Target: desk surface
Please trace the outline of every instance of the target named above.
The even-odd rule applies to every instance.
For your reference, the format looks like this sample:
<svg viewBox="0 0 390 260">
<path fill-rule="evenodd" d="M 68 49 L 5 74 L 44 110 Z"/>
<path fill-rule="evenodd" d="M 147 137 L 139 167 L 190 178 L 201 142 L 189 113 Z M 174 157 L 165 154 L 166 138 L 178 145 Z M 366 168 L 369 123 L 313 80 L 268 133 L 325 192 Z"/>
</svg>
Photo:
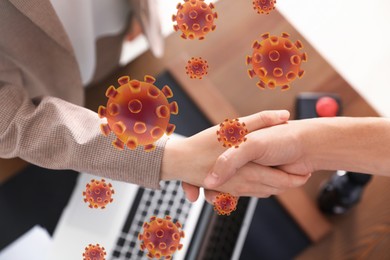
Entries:
<svg viewBox="0 0 390 260">
<path fill-rule="evenodd" d="M 386 33 L 390 24 L 390 17 L 387 12 L 390 8 L 390 2 L 386 0 L 376 0 L 368 2 L 361 0 L 347 0 L 339 2 L 337 6 L 321 0 L 298 0 L 294 1 L 277 1 L 277 9 L 311 45 L 315 48 L 357 92 L 366 99 L 369 103 L 380 115 L 390 117 L 390 103 L 387 96 L 388 74 L 390 70 L 388 63 L 390 59 L 390 49 L 387 45 L 390 41 L 390 34 Z M 176 2 L 166 2 L 162 0 L 157 0 L 162 26 L 163 34 L 167 36 L 173 33 L 171 18 L 172 14 L 176 12 Z M 145 37 L 140 36 L 133 42 L 126 43 L 122 57 L 122 64 L 126 64 L 148 49 Z"/>
<path fill-rule="evenodd" d="M 104 95 L 107 86 L 115 83 L 117 77 L 125 73 L 130 74 L 134 78 L 142 78 L 146 74 L 156 75 L 165 69 L 174 65 L 179 73 L 182 67 L 183 74 L 185 65 L 182 61 L 193 56 L 201 56 L 209 61 L 210 69 L 209 75 L 202 81 L 192 81 L 183 77 L 183 82 L 191 87 L 190 94 L 199 107 L 205 111 L 215 122 L 234 115 L 229 114 L 233 109 L 239 115 L 245 115 L 268 109 L 289 109 L 294 115 L 294 104 L 296 95 L 304 91 L 337 93 L 341 96 L 344 106 L 344 114 L 348 116 L 378 116 L 377 112 L 365 101 L 351 85 L 349 80 L 345 80 L 303 36 L 278 12 L 274 12 L 266 16 L 257 15 L 253 10 L 250 1 L 221 0 L 217 4 L 217 10 L 219 14 L 216 31 L 208 35 L 204 41 L 185 41 L 180 38 L 178 32 L 167 37 L 165 54 L 163 58 L 158 60 L 153 57 L 150 52 L 146 52 L 130 64 L 107 80 L 105 84 L 89 90 L 88 106 L 96 111 Z M 387 249 L 390 245 L 389 237 L 390 205 L 386 200 L 390 197 L 390 178 L 376 177 L 369 186 L 363 200 L 354 210 L 343 216 L 328 219 L 334 226 L 333 231 L 322 240 L 314 244 L 299 257 L 303 259 L 326 258 L 339 259 L 354 254 L 358 256 L 370 254 L 377 257 L 390 253 Z M 261 91 L 255 86 L 256 80 L 248 79 L 247 72 L 248 68 L 245 64 L 245 56 L 251 53 L 252 42 L 261 34 L 268 31 L 274 34 L 279 34 L 284 31 L 290 33 L 293 40 L 301 39 L 309 56 L 309 61 L 302 67 L 307 71 L 303 78 L 294 82 L 291 89 L 286 92 L 282 92 L 277 89 Z M 304 188 L 313 204 L 321 182 L 328 177 L 330 173 L 316 173 Z M 219 93 L 230 107 L 223 106 L 219 109 L 208 109 L 215 106 L 208 98 L 210 91 Z M 299 212 L 305 206 L 297 203 L 295 207 Z"/>
<path fill-rule="evenodd" d="M 389 28 L 390 24 L 390 17 L 388 13 L 390 9 L 390 2 L 386 0 L 374 0 L 369 2 L 362 0 L 345 0 L 332 4 L 328 1 L 318 0 L 296 0 L 292 1 L 278 1 L 278 9 L 283 15 L 316 49 L 337 71 L 344 79 L 362 95 L 379 114 L 390 117 L 390 103 L 386 94 L 388 93 L 390 68 L 389 64 L 390 56 L 390 50 L 389 46 L 390 38 Z"/>
</svg>

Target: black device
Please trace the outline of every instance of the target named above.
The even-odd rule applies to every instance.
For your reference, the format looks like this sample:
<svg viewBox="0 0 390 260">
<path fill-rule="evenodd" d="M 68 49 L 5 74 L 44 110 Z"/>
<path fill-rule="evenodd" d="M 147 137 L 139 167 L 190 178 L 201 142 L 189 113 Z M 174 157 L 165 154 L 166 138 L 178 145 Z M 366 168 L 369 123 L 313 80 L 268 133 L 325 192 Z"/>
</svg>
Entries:
<svg viewBox="0 0 390 260">
<path fill-rule="evenodd" d="M 349 209 L 356 205 L 360 200 L 365 187 L 371 179 L 372 175 L 361 173 L 338 171 L 321 187 L 321 189 L 317 200 L 319 208 L 325 213 L 332 214 L 340 214 L 344 213 Z M 342 103 L 339 95 L 332 93 L 302 93 L 297 96 L 296 103 L 296 119 L 305 119 L 326 116 L 340 116 L 342 113 Z"/>
<path fill-rule="evenodd" d="M 361 199 L 365 187 L 367 183 L 368 184 L 373 175 L 351 172 L 347 172 L 339 171 L 333 175 L 329 181 L 325 183 L 322 188 L 318 197 L 318 204 L 321 210 L 322 211 L 329 214 L 342 214 L 357 204 Z"/>
</svg>

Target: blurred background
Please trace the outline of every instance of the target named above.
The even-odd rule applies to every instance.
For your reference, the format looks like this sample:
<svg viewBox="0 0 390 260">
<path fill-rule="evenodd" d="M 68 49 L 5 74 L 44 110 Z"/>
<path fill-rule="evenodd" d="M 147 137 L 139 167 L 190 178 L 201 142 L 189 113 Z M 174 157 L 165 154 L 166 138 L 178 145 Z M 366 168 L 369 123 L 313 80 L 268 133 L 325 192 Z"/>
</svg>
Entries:
<svg viewBox="0 0 390 260">
<path fill-rule="evenodd" d="M 252 1 L 219 0 L 215 3 L 218 14 L 217 28 L 202 41 L 181 39 L 179 31 L 174 33 L 171 16 L 176 13 L 177 1 L 159 1 L 158 6 L 162 31 L 165 38 L 164 55 L 157 59 L 149 49 L 149 43 L 142 34 L 134 36 L 131 41 L 125 41 L 118 69 L 101 81 L 87 88 L 87 107 L 96 112 L 99 105 L 106 103 L 105 91 L 109 85 L 115 85 L 119 76 L 127 75 L 141 80 L 145 74 L 156 76 L 158 87 L 168 84 L 172 88 L 181 111 L 176 118 L 177 133 L 188 136 L 196 133 L 227 118 L 232 118 L 270 109 L 288 109 L 295 119 L 321 116 L 316 109 L 316 102 L 325 95 L 337 101 L 337 113 L 329 116 L 388 116 L 390 112 L 387 91 L 390 54 L 390 34 L 386 33 L 390 24 L 390 18 L 387 13 L 390 8 L 390 2 L 385 0 L 363 1 L 344 1 L 332 4 L 317 0 L 277 1 L 275 10 L 267 15 L 260 15 L 253 10 Z M 268 199 L 240 198 L 238 210 L 228 217 L 217 216 L 208 205 L 201 205 L 194 220 L 195 228 L 190 234 L 189 249 L 181 256 L 175 259 L 390 259 L 390 207 L 387 199 L 390 195 L 390 179 L 378 176 L 356 175 L 350 173 L 321 171 L 314 174 L 305 186 Z M 47 233 L 42 240 L 35 237 L 33 241 L 46 241 L 42 250 L 50 251 L 53 244 L 52 236 L 55 232 L 64 210 L 71 198 L 78 178 L 78 173 L 67 171 L 51 171 L 28 164 L 19 159 L 6 160 L 0 159 L 0 251 L 0 260 L 12 260 L 7 252 L 14 241 L 39 225 Z M 292 41 L 300 40 L 304 46 L 303 51 L 308 53 L 308 62 L 302 65 L 306 75 L 291 84 L 291 89 L 282 93 L 279 88 L 260 90 L 256 85 L 257 80 L 248 78 L 245 57 L 252 54 L 252 44 L 265 31 L 277 36 L 284 32 L 289 33 Z M 208 75 L 201 80 L 191 80 L 186 76 L 184 66 L 190 57 L 201 57 L 207 60 L 210 67 Z M 141 259 L 140 254 L 113 256 L 115 249 L 109 253 L 108 259 Z M 125 220 L 131 224 L 132 215 L 127 211 Z M 136 250 L 136 245 L 129 243 L 127 251 Z M 128 245 L 117 240 L 112 244 Z M 131 205 L 141 206 L 139 201 Z M 129 225 L 124 232 L 131 230 Z"/>
</svg>

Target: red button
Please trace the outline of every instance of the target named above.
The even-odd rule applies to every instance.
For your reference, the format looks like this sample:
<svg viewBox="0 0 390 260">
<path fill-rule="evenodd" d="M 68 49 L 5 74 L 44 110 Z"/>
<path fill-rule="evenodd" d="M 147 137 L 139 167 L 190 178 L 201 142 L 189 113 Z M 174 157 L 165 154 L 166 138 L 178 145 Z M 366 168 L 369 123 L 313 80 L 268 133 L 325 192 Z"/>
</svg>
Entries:
<svg viewBox="0 0 390 260">
<path fill-rule="evenodd" d="M 324 97 L 319 98 L 316 104 L 316 112 L 319 117 L 332 117 L 337 116 L 338 110 L 339 110 L 339 106 L 337 102 L 334 98 L 326 96 Z"/>
</svg>

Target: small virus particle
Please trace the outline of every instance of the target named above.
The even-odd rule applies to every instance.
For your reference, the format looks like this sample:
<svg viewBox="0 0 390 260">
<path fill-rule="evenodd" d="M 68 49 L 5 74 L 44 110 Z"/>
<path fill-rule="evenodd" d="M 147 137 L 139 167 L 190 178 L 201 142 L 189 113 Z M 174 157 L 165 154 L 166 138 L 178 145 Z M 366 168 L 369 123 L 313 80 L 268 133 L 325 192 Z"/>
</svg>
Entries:
<svg viewBox="0 0 390 260">
<path fill-rule="evenodd" d="M 222 142 L 224 147 L 233 147 L 238 148 L 241 143 L 246 141 L 248 139 L 245 137 L 248 132 L 245 123 L 241 123 L 240 124 L 239 119 L 225 119 L 225 121 L 220 124 L 220 128 L 217 132 L 218 140 L 220 142 Z"/>
<path fill-rule="evenodd" d="M 260 89 L 264 89 L 268 86 L 271 90 L 277 86 L 281 86 L 281 90 L 288 90 L 290 87 L 290 83 L 294 81 L 297 77 L 300 78 L 304 75 L 304 71 L 300 68 L 302 62 L 307 62 L 307 54 L 299 52 L 303 47 L 302 43 L 298 40 L 294 43 L 289 39 L 289 34 L 283 32 L 281 36 L 272 36 L 268 33 L 260 35 L 263 39 L 261 42 L 255 41 L 252 46 L 254 50 L 252 57 L 247 56 L 246 61 L 247 65 L 252 64 L 253 68 L 248 70 L 249 77 L 252 78 L 256 75 L 261 79 L 257 84 Z"/>
<path fill-rule="evenodd" d="M 130 80 L 130 77 L 124 76 L 118 79 L 120 86 L 117 90 L 112 85 L 107 89 L 106 94 L 108 98 L 107 107 L 100 106 L 98 110 L 98 114 L 100 118 L 107 118 L 108 124 L 102 124 L 100 128 L 103 135 L 107 136 L 112 130 L 117 138 L 112 144 L 119 150 L 123 150 L 125 144 L 129 149 L 134 150 L 139 146 L 143 146 L 145 151 L 151 151 L 155 149 L 155 142 L 165 134 L 169 135 L 173 133 L 175 129 L 175 125 L 169 123 L 171 114 L 178 114 L 178 106 L 176 102 L 168 103 L 167 99 L 173 96 L 172 90 L 168 86 L 164 86 L 161 91 L 154 85 L 155 79 L 151 76 L 144 76 L 144 82 L 136 80 Z"/>
<path fill-rule="evenodd" d="M 229 216 L 231 213 L 232 212 L 236 210 L 236 208 L 238 201 L 238 197 L 232 196 L 231 194 L 227 193 L 219 193 L 216 197 L 216 198 L 214 202 L 214 210 L 220 215 L 225 215 Z"/>
<path fill-rule="evenodd" d="M 216 26 L 214 23 L 214 19 L 217 19 L 218 16 L 216 12 L 212 12 L 215 7 L 211 2 L 209 5 L 204 2 L 204 0 L 184 0 L 183 4 L 179 3 L 177 6 L 177 14 L 172 16 L 172 21 L 178 23 L 173 26 L 175 31 L 181 30 L 182 32 L 181 37 L 184 39 L 193 39 L 198 38 L 199 40 L 203 40 L 206 34 L 210 32 L 215 30 Z"/>
<path fill-rule="evenodd" d="M 100 181 L 93 179 L 87 184 L 86 185 L 86 189 L 83 193 L 84 198 L 84 202 L 89 203 L 89 207 L 92 208 L 99 208 L 103 209 L 105 208 L 107 204 L 111 203 L 113 200 L 112 195 L 115 193 L 112 187 L 111 183 L 105 183 L 107 182 L 103 179 Z"/>
<path fill-rule="evenodd" d="M 139 234 L 138 239 L 142 241 L 140 247 L 143 252 L 146 248 L 148 251 L 147 256 L 150 258 L 158 258 L 165 257 L 165 259 L 171 259 L 173 254 L 178 250 L 181 250 L 183 246 L 180 242 L 180 238 L 184 238 L 184 231 L 181 230 L 182 225 L 179 222 L 173 223 L 170 216 L 166 216 L 165 219 L 159 218 L 154 216 L 150 218 L 150 222 L 145 222 L 143 226 L 144 229 L 143 234 Z"/>
<path fill-rule="evenodd" d="M 186 74 L 192 79 L 196 79 L 194 78 L 201 79 L 202 79 L 202 77 L 208 74 L 208 71 L 207 71 L 209 67 L 207 61 L 201 58 L 202 57 L 196 58 L 194 58 L 194 57 L 189 60 L 187 65 L 185 69 L 186 69 Z"/>
<path fill-rule="evenodd" d="M 105 260 L 106 252 L 104 247 L 102 247 L 98 244 L 94 245 L 90 244 L 85 248 L 85 252 L 83 254 L 83 260 Z"/>
<path fill-rule="evenodd" d="M 254 0 L 253 2 L 253 6 L 254 10 L 256 10 L 258 14 L 268 14 L 273 10 L 275 9 L 276 0 Z"/>
</svg>

